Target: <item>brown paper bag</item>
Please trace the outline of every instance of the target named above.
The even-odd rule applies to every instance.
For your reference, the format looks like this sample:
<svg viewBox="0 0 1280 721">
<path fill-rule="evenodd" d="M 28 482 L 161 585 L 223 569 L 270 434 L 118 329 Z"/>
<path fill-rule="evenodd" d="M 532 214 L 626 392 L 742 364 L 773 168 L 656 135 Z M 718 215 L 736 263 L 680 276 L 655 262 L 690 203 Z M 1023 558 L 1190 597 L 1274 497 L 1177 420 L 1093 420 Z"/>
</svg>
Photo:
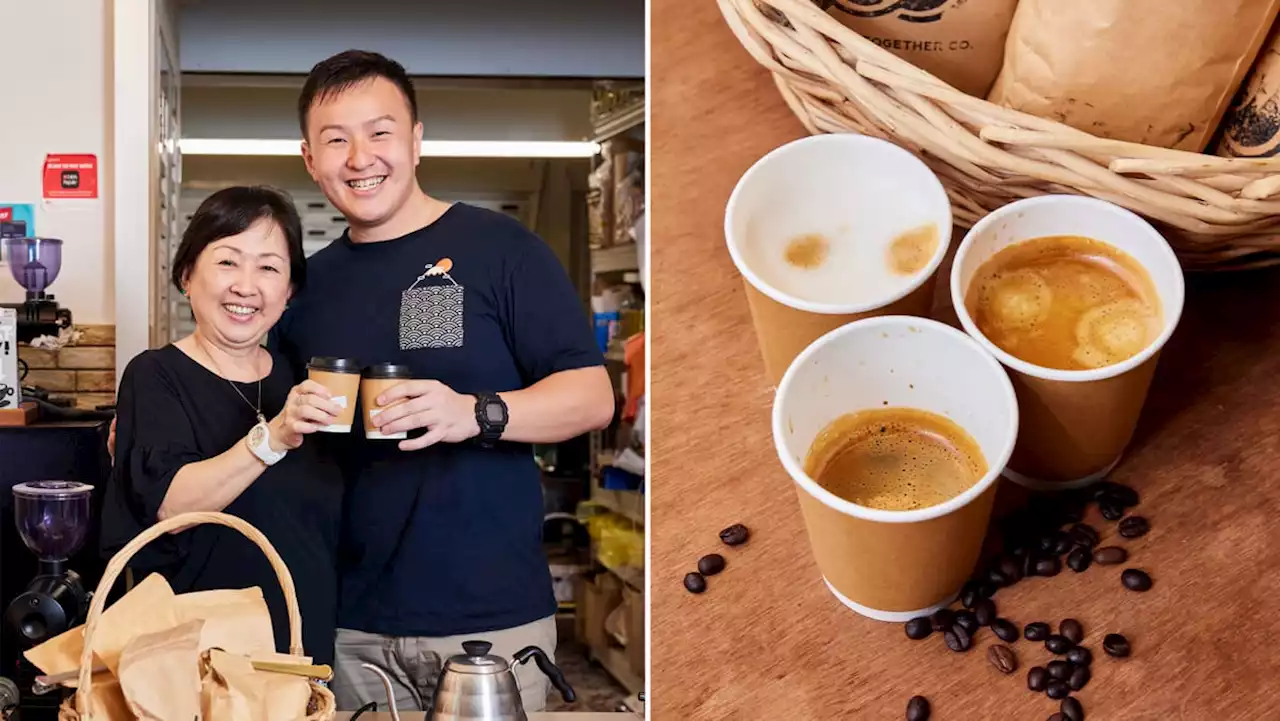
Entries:
<svg viewBox="0 0 1280 721">
<path fill-rule="evenodd" d="M 201 695 L 201 708 L 207 721 L 296 721 L 304 717 L 311 693 L 307 679 L 297 676 L 255 670 L 249 658 L 213 649 L 204 654 Z"/>
<path fill-rule="evenodd" d="M 66 631 L 24 652 L 24 657 L 44 674 L 49 675 L 62 674 L 79 669 L 83 647 L 84 626 L 80 625 Z M 95 661 L 100 661 L 95 655 Z"/>
<path fill-rule="evenodd" d="M 201 711 L 201 658 L 199 648 L 204 622 L 197 619 L 158 632 L 141 634 L 131 639 L 120 654 L 118 676 L 122 692 L 134 717 L 140 721 L 169 721 L 199 719 Z"/>
<path fill-rule="evenodd" d="M 186 593 L 175 596 L 175 611 L 179 624 L 196 619 L 204 621 L 203 631 L 199 649 L 219 648 L 230 653 L 251 656 L 276 653 L 274 638 L 270 615 L 260 588 L 253 587 L 248 589 L 218 590 Z"/>
<path fill-rule="evenodd" d="M 119 658 L 126 645 L 136 636 L 170 629 L 178 624 L 173 591 L 164 577 L 156 573 L 152 573 L 109 607 L 104 610 L 90 642 L 94 652 L 114 675 L 119 676 Z"/>
<path fill-rule="evenodd" d="M 1018 0 L 814 0 L 843 23 L 871 41 L 964 92 L 977 97 L 985 97 L 1000 70 L 1006 38 Z"/>
<path fill-rule="evenodd" d="M 90 712 L 94 721 L 136 721 L 131 711 L 123 693 L 120 682 L 109 672 L 103 671 L 93 675 L 90 702 Z M 74 708 L 75 698 L 73 694 L 63 702 L 64 707 Z"/>
<path fill-rule="evenodd" d="M 1015 14 L 1000 75 L 989 97 L 992 102 L 1065 124 L 1097 136 L 1200 153 L 1209 142 L 1280 9 L 1280 0 L 1022 0 Z"/>
<path fill-rule="evenodd" d="M 1216 149 L 1218 155 L 1232 157 L 1271 157 L 1280 152 L 1280 24 L 1277 24 L 1254 65 L 1250 78 L 1223 122 L 1224 134 Z"/>
</svg>

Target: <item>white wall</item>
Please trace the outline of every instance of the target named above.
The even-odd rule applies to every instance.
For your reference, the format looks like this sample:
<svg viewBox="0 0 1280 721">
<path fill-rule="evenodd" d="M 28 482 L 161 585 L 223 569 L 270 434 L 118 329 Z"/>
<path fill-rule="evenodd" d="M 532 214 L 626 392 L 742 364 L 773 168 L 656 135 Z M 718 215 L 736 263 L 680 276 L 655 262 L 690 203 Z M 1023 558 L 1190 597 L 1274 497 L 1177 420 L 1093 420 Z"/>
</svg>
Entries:
<svg viewBox="0 0 1280 721">
<path fill-rule="evenodd" d="M 4 97 L 0 120 L 0 203 L 36 203 L 36 233 L 64 240 L 63 269 L 51 289 L 59 303 L 71 310 L 76 323 L 112 323 L 114 316 L 114 254 L 107 213 L 112 171 L 105 153 L 110 135 L 111 67 L 108 34 L 111 0 L 61 0 L 54 2 L 27 2 L 23 0 L 0 0 L 0 27 L 5 35 L 0 61 Z M 42 167 L 48 153 L 87 153 L 99 156 L 99 200 L 45 207 L 41 202 Z M 0 278 L 0 302 L 22 301 L 24 295 L 5 267 Z"/>
<path fill-rule="evenodd" d="M 406 66 L 410 74 L 448 76 L 596 77 L 643 78 L 645 70 L 645 0 L 362 0 L 184 0 L 181 17 L 183 71 L 306 74 L 317 61 L 351 47 L 382 52 Z"/>
</svg>

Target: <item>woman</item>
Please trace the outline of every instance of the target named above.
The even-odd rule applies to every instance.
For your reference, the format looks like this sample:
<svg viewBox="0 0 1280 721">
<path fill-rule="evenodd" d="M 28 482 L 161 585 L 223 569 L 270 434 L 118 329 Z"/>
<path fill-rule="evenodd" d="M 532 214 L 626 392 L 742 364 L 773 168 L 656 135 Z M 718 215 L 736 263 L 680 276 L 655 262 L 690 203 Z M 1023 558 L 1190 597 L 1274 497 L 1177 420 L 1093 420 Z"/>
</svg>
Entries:
<svg viewBox="0 0 1280 721">
<path fill-rule="evenodd" d="M 303 647 L 316 663 L 332 663 L 337 591 L 336 560 L 343 481 L 335 459 L 317 438 L 303 444 L 304 437 L 331 421 L 340 410 L 325 388 L 309 380 L 296 386 L 287 362 L 260 345 L 293 294 L 306 283 L 299 215 L 286 197 L 261 187 L 232 187 L 211 195 L 194 214 L 173 260 L 172 281 L 189 300 L 197 326 L 192 334 L 170 345 L 138 355 L 126 368 L 118 395 L 113 474 L 103 512 L 103 552 L 112 554 L 156 520 L 191 511 L 220 511 L 240 517 L 265 533 L 292 573 L 303 618 Z M 177 592 L 260 586 L 270 610 L 278 651 L 288 652 L 288 621 L 279 582 L 261 550 L 237 532 L 220 526 L 202 525 L 155 540 L 132 559 L 136 577 L 161 572 Z"/>
</svg>

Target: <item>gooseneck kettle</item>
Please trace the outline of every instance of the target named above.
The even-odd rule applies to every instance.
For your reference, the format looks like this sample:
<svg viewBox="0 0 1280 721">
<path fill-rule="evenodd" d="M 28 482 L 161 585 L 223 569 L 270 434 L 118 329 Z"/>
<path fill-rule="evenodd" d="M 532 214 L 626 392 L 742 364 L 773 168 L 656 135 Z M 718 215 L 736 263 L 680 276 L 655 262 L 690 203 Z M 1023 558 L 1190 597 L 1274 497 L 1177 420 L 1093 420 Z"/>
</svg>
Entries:
<svg viewBox="0 0 1280 721">
<path fill-rule="evenodd" d="M 500 656 L 490 655 L 491 643 L 479 640 L 463 642 L 463 654 L 452 656 L 446 662 L 437 682 L 431 708 L 426 716 L 426 721 L 528 721 L 521 698 L 515 667 L 533 659 L 540 670 L 545 674 L 567 703 L 575 702 L 576 695 L 561 671 L 540 647 L 528 646 L 515 653 L 510 661 Z M 399 721 L 390 678 L 383 670 L 372 664 L 364 663 L 364 667 L 378 674 L 387 692 L 392 719 Z"/>
</svg>

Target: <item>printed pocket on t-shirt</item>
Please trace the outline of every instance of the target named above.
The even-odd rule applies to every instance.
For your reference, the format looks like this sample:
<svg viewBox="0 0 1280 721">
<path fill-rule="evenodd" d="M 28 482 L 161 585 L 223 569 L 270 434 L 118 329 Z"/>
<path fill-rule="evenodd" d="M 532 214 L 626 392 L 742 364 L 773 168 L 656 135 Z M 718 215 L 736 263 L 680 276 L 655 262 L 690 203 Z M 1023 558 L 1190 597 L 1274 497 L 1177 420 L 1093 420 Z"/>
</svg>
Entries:
<svg viewBox="0 0 1280 721">
<path fill-rule="evenodd" d="M 448 272 L 452 267 L 451 259 L 445 258 L 433 264 L 428 264 L 424 273 L 419 276 L 411 287 L 403 292 L 399 320 L 399 343 L 402 350 L 463 347 L 464 337 L 464 310 L 465 288 L 452 279 Z"/>
</svg>

